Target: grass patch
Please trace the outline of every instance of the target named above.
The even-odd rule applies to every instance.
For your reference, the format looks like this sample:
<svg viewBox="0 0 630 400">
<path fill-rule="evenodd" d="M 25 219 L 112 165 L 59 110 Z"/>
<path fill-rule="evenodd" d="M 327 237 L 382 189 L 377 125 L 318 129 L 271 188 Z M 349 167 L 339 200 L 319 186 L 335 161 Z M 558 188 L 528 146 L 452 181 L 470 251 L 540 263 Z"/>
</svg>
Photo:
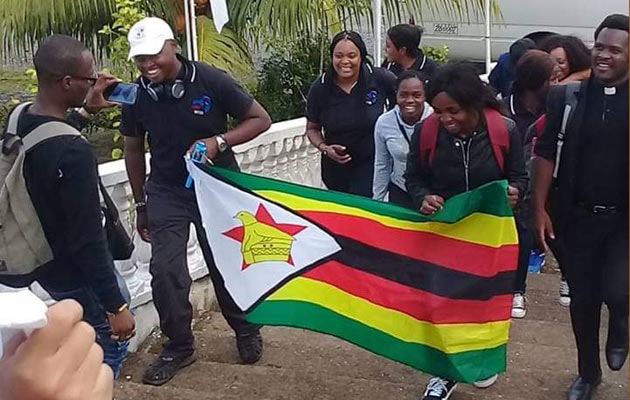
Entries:
<svg viewBox="0 0 630 400">
<path fill-rule="evenodd" d="M 32 80 L 26 75 L 25 70 L 0 69 L 0 93 L 10 94 L 26 92 L 27 93 Z"/>
</svg>

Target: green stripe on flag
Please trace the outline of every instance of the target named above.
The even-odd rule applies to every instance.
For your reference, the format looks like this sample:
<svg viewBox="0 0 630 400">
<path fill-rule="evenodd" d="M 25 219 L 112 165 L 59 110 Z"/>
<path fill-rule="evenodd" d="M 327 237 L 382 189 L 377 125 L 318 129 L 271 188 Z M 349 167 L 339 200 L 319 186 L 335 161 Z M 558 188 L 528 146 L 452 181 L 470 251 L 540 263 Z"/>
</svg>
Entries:
<svg viewBox="0 0 630 400">
<path fill-rule="evenodd" d="M 253 191 L 268 190 L 288 193 L 305 198 L 339 204 L 362 209 L 380 215 L 415 222 L 426 222 L 431 221 L 447 223 L 454 223 L 475 212 L 479 212 L 504 217 L 508 217 L 513 215 L 506 197 L 507 181 L 495 181 L 482 186 L 474 190 L 455 196 L 448 201 L 449 207 L 433 216 L 425 216 L 413 210 L 359 196 L 299 185 L 268 178 L 236 172 L 218 167 L 204 167 L 213 174 Z"/>
<path fill-rule="evenodd" d="M 507 345 L 502 345 L 492 349 L 465 352 L 448 355 L 431 347 L 402 341 L 360 322 L 340 315 L 328 309 L 312 303 L 281 300 L 283 301 L 265 301 L 247 315 L 247 320 L 253 323 L 266 325 L 287 326 L 307 329 L 332 335 L 348 341 L 375 353 L 434 375 L 462 382 L 472 383 L 506 370 L 506 355 Z"/>
</svg>

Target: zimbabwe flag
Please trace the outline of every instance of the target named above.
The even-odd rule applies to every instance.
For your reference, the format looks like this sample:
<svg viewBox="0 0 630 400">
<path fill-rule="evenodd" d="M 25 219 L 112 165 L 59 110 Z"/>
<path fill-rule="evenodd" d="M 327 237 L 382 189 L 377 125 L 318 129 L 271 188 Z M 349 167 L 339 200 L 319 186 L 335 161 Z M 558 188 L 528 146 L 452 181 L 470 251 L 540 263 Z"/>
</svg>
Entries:
<svg viewBox="0 0 630 400">
<path fill-rule="evenodd" d="M 252 323 L 298 327 L 334 335 L 383 356 L 432 374 L 462 382 L 474 382 L 505 371 L 514 276 L 518 253 L 516 228 L 506 196 L 507 182 L 495 182 L 450 199 L 441 211 L 432 216 L 425 216 L 411 210 L 361 197 L 307 187 L 188 162 L 188 168 L 194 180 L 200 211 L 217 266 L 234 300 Z"/>
</svg>

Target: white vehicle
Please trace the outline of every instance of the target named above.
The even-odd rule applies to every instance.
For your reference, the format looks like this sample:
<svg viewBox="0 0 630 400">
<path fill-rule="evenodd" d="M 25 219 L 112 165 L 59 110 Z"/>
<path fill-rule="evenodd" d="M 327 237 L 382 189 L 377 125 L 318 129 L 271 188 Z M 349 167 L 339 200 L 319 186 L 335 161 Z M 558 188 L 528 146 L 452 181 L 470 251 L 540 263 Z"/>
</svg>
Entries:
<svg viewBox="0 0 630 400">
<path fill-rule="evenodd" d="M 614 13 L 629 14 L 629 4 L 627 0 L 494 0 L 500 9 L 502 18 L 493 17 L 491 25 L 491 57 L 494 61 L 503 53 L 508 51 L 510 44 L 526 35 L 535 32 L 551 32 L 577 36 L 588 45 L 592 44 L 594 30 L 607 15 Z M 446 44 L 450 49 L 449 58 L 482 61 L 485 54 L 485 20 L 482 10 L 477 16 L 472 13 L 459 17 L 449 17 L 444 12 L 431 15 L 428 11 L 418 23 L 423 27 L 425 32 L 422 39 L 422 46 L 440 47 Z"/>
</svg>

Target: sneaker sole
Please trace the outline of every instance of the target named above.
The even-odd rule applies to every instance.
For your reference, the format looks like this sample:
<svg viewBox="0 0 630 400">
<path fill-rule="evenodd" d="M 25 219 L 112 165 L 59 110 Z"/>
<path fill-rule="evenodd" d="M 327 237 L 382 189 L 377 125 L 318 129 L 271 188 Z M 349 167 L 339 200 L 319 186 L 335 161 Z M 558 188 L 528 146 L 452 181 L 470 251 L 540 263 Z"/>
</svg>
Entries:
<svg viewBox="0 0 630 400">
<path fill-rule="evenodd" d="M 570 297 L 566 298 L 566 300 L 562 297 L 560 297 L 558 301 L 559 304 L 564 307 L 569 307 L 571 302 L 571 301 Z"/>
<path fill-rule="evenodd" d="M 515 319 L 521 319 L 525 318 L 527 312 L 524 310 L 522 311 L 516 311 L 518 312 L 512 311 L 511 317 Z"/>
<path fill-rule="evenodd" d="M 496 383 L 498 379 L 498 375 L 494 375 L 492 379 L 490 379 L 486 382 L 482 382 L 478 383 L 477 382 L 473 383 L 473 386 L 479 389 L 486 389 L 492 386 Z"/>
</svg>

